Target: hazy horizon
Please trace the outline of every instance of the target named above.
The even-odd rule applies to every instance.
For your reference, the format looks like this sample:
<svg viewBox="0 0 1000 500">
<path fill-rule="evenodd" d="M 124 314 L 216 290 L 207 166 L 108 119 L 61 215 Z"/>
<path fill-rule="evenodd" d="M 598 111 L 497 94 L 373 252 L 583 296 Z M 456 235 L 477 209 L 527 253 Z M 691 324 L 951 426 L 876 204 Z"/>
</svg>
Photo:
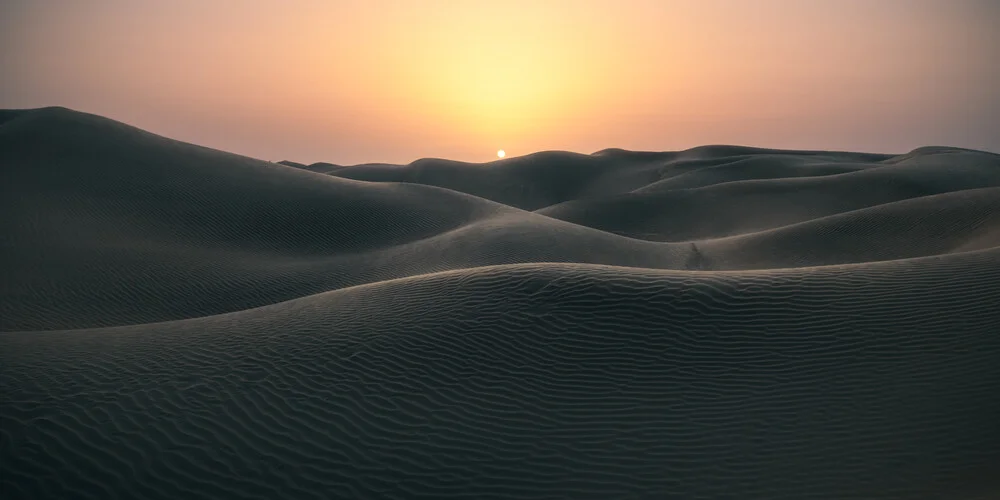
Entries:
<svg viewBox="0 0 1000 500">
<path fill-rule="evenodd" d="M 588 153 L 611 147 L 642 150 L 675 150 L 706 144 L 902 153 L 924 145 L 944 145 L 1000 152 L 1000 3 L 983 0 L 790 1 L 559 1 L 537 2 L 358 1 L 156 2 L 41 0 L 0 4 L 0 109 L 63 106 L 116 119 L 168 137 L 272 161 L 355 163 L 378 162 L 405 163 L 424 156 L 487 162 L 502 148 L 511 156 L 556 149 Z"/>
</svg>

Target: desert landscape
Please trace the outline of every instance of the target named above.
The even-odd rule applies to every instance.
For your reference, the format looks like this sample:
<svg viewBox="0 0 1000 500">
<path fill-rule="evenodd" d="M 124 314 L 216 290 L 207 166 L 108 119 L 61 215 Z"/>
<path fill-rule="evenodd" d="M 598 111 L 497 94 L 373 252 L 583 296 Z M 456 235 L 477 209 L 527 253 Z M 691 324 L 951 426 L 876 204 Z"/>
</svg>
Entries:
<svg viewBox="0 0 1000 500">
<path fill-rule="evenodd" d="M 0 485 L 4 498 L 989 498 L 1000 492 L 1000 154 L 930 146 L 896 154 L 780 150 L 718 145 L 662 153 L 608 149 L 589 154 L 546 151 L 479 164 L 427 158 L 403 165 L 269 162 L 174 140 L 101 116 L 53 107 L 0 111 L 0 189 L 3 278 L 0 308 Z"/>
<path fill-rule="evenodd" d="M 0 500 L 414 500 L 999 500 L 1000 488 L 1000 0 L 13 0 L 0 5 Z"/>
</svg>

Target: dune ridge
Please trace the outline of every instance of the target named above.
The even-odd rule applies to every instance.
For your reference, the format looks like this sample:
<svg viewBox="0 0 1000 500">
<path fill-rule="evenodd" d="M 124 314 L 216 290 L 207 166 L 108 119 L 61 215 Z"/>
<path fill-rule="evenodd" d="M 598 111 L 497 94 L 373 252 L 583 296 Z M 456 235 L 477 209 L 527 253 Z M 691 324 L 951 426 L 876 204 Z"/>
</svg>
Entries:
<svg viewBox="0 0 1000 500">
<path fill-rule="evenodd" d="M 16 262 L 5 281 L 2 330 L 66 329 L 173 320 L 240 310 L 358 284 L 446 270 L 529 262 L 567 262 L 661 269 L 731 270 L 831 265 L 923 256 L 994 245 L 999 221 L 994 188 L 1000 187 L 998 155 L 933 147 L 903 156 L 776 150 L 723 146 L 661 153 L 608 150 L 589 155 L 551 151 L 479 165 L 426 158 L 405 166 L 376 164 L 342 167 L 274 164 L 173 141 L 103 118 L 56 108 L 6 113 L 0 136 L 4 156 L 5 262 Z M 910 223 L 920 217 L 936 229 L 927 231 Z M 89 286 L 113 276 L 114 286 Z"/>
<path fill-rule="evenodd" d="M 718 498 L 739 492 L 742 498 L 977 498 L 1000 492 L 1000 403 L 995 396 L 1000 370 L 1000 154 L 932 146 L 901 155 L 710 146 L 675 152 L 603 150 L 590 155 L 550 151 L 478 165 L 428 158 L 405 165 L 272 163 L 170 140 L 112 120 L 61 108 L 0 111 L 0 253 L 6 269 L 0 293 L 0 486 L 6 498 Z"/>
</svg>

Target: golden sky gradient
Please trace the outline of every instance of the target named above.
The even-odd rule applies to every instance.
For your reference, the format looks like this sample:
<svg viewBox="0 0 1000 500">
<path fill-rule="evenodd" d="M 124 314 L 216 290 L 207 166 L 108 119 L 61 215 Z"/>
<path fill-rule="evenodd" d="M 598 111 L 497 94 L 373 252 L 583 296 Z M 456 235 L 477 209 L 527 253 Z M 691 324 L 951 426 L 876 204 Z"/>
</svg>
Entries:
<svg viewBox="0 0 1000 500">
<path fill-rule="evenodd" d="M 590 153 L 607 147 L 666 150 L 721 143 L 776 147 L 902 152 L 924 144 L 949 145 L 1000 151 L 1000 4 L 991 0 L 681 0 L 451 1 L 91 0 L 38 0 L 0 3 L 0 108 L 60 105 L 107 116 L 171 137 L 269 160 L 405 163 L 426 155 L 472 161 L 490 161 L 501 147 L 511 156 L 550 148 Z"/>
</svg>

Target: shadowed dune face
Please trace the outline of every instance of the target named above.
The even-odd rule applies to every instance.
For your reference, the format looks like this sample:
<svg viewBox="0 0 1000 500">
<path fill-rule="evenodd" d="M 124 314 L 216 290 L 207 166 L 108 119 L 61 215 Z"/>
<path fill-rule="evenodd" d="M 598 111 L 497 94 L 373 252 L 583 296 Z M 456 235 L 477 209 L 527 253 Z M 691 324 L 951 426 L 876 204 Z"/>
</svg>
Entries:
<svg viewBox="0 0 1000 500">
<path fill-rule="evenodd" d="M 0 291 L 0 490 L 8 498 L 224 498 L 713 498 L 739 491 L 746 498 L 972 498 L 1000 491 L 1000 405 L 995 397 L 1000 370 L 1000 155 L 953 148 L 923 148 L 901 155 L 706 146 L 678 152 L 606 150 L 590 155 L 550 151 L 477 165 L 429 158 L 406 165 L 275 164 L 173 141 L 103 118 L 59 108 L 0 111 L 0 254 L 5 269 Z"/>
<path fill-rule="evenodd" d="M 546 152 L 477 165 L 428 158 L 403 166 L 378 164 L 356 166 L 275 164 L 172 141 L 110 120 L 58 108 L 5 112 L 0 137 L 3 160 L 3 261 L 13 263 L 4 282 L 2 330 L 78 328 L 164 321 L 236 311 L 346 287 L 421 274 L 481 266 L 537 262 L 565 262 L 683 270 L 741 270 L 863 263 L 994 247 L 1000 226 L 1000 156 L 967 150 L 927 148 L 902 156 L 710 146 L 665 153 L 606 150 L 594 155 Z"/>
</svg>

